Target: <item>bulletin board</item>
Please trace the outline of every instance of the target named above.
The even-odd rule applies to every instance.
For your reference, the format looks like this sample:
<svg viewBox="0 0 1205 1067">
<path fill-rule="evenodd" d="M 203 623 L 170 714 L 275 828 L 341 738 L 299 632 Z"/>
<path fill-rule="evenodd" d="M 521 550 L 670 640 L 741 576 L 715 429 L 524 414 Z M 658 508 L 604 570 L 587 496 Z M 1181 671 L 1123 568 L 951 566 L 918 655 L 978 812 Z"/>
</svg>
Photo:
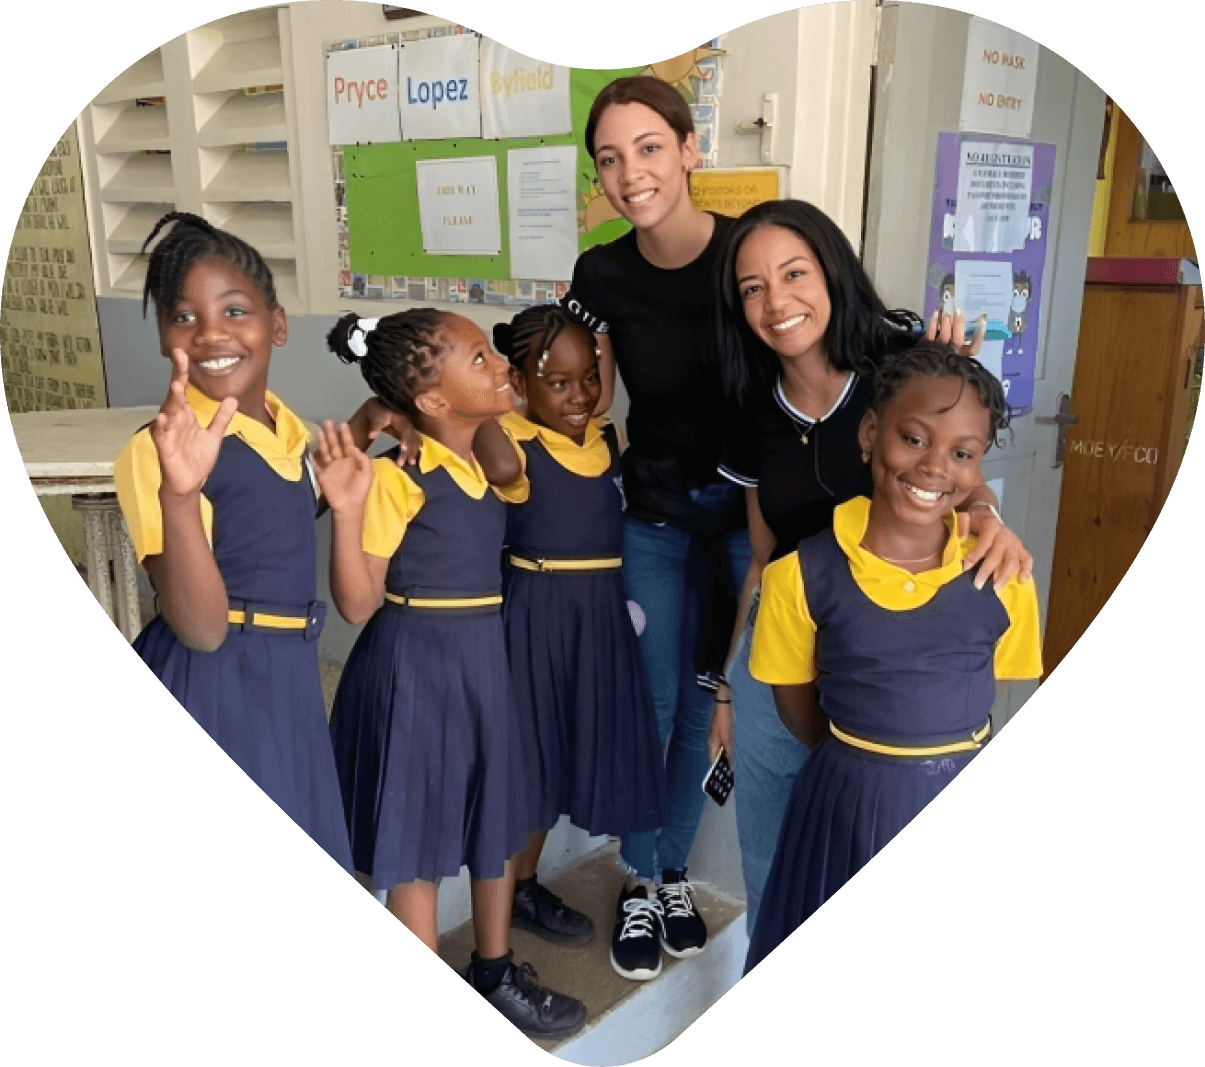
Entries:
<svg viewBox="0 0 1205 1067">
<path fill-rule="evenodd" d="M 340 264 L 339 290 L 341 298 L 395 299 L 523 305 L 559 299 L 566 292 L 568 279 L 512 280 L 507 213 L 507 152 L 516 149 L 563 145 L 577 146 L 577 207 L 578 251 L 613 240 L 627 231 L 630 225 L 616 215 L 596 182 L 594 164 L 584 147 L 584 130 L 591 103 L 604 86 L 617 77 L 640 74 L 660 77 L 677 87 L 689 104 L 696 127 L 704 167 L 715 166 L 722 51 L 717 40 L 663 63 L 612 70 L 570 69 L 571 134 L 499 139 L 461 138 L 334 146 L 335 198 Z M 496 159 L 501 237 L 498 255 L 437 255 L 424 252 L 419 210 L 416 166 L 419 161 L 490 155 Z M 428 37 L 473 32 L 459 25 L 373 37 L 332 45 L 329 51 L 412 41 Z"/>
</svg>

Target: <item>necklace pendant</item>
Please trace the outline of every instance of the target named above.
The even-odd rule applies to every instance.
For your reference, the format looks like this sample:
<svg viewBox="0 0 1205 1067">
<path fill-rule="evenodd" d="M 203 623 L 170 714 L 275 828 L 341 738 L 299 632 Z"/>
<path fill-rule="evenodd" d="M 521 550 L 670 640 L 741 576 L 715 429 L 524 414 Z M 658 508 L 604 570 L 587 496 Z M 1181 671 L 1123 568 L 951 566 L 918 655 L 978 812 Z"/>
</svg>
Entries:
<svg viewBox="0 0 1205 1067">
<path fill-rule="evenodd" d="M 807 445 L 809 441 L 808 433 L 804 433 L 801 437 L 802 444 Z"/>
</svg>

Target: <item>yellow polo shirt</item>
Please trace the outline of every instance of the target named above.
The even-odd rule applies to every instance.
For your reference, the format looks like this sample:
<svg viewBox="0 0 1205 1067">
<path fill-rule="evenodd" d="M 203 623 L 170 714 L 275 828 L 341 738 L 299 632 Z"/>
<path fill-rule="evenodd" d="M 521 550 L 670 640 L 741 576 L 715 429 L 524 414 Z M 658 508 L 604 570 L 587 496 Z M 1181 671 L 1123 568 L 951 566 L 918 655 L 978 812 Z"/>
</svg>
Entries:
<svg viewBox="0 0 1205 1067">
<path fill-rule="evenodd" d="M 127 442 L 115 461 L 114 476 L 119 504 L 127 523 L 138 561 L 163 552 L 163 521 L 159 498 L 162 476 L 159 459 L 149 427 L 144 427 Z M 265 397 L 267 409 L 275 424 L 275 431 L 237 411 L 225 432 L 225 436 L 237 436 L 266 461 L 279 476 L 289 481 L 299 481 L 303 473 L 309 433 L 303 421 L 269 391 Z M 190 385 L 185 398 L 202 428 L 209 428 L 220 404 Z M 212 545 L 213 507 L 202 493 L 200 504 L 202 520 L 206 535 Z"/>
<path fill-rule="evenodd" d="M 749 659 L 750 674 L 771 686 L 805 684 L 817 678 L 815 662 L 815 624 L 809 614 L 798 553 L 794 552 L 768 565 L 763 572 L 760 602 Z M 926 604 L 942 586 L 963 574 L 963 561 L 973 547 L 975 539 L 960 540 L 953 511 L 944 518 L 950 534 L 939 567 L 915 574 L 885 561 L 861 547 L 869 515 L 870 500 L 859 496 L 835 508 L 833 527 L 835 538 L 848 560 L 854 580 L 865 595 L 879 607 L 893 611 L 906 611 Z M 1011 624 L 997 643 L 994 656 L 994 673 L 998 680 L 1033 679 L 1042 674 L 1038 603 L 1033 580 L 1022 584 L 1014 577 L 997 593 Z"/>
<path fill-rule="evenodd" d="M 373 481 L 365 507 L 362 546 L 365 553 L 382 558 L 391 558 L 400 546 L 407 527 L 421 509 L 425 499 L 423 489 L 396 464 L 392 457 L 382 456 L 373 460 Z M 480 501 L 490 489 L 505 503 L 519 504 L 528 500 L 529 486 L 525 473 L 506 487 L 491 487 L 480 465 L 475 458 L 470 462 L 433 438 L 420 434 L 422 442 L 418 463 L 419 471 L 426 475 L 442 465 L 460 489 L 473 499 Z"/>
</svg>

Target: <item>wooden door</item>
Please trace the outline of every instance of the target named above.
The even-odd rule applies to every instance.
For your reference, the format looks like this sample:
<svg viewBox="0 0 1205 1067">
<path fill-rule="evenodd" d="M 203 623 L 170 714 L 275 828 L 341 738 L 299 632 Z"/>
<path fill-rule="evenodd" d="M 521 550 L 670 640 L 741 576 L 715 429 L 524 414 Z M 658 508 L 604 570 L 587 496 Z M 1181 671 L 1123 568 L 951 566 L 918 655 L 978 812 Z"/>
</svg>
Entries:
<svg viewBox="0 0 1205 1067">
<path fill-rule="evenodd" d="M 1146 287 L 1086 285 L 1070 409 L 1079 419 L 1068 431 L 1049 598 L 1044 655 L 1046 674 L 1054 669 L 1090 624 L 1129 568 L 1148 535 L 1169 490 L 1186 443 L 1189 374 L 1200 329 L 1199 286 Z"/>
</svg>

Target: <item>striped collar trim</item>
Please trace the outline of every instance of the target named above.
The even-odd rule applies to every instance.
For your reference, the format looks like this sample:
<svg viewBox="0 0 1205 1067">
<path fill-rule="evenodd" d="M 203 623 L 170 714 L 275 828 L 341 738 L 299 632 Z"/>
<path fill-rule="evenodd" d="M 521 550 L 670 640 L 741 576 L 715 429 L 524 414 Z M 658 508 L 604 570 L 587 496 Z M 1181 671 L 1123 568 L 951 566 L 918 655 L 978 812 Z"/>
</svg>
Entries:
<svg viewBox="0 0 1205 1067">
<path fill-rule="evenodd" d="M 807 415 L 795 408 L 787 398 L 783 389 L 781 375 L 776 381 L 773 392 L 774 398 L 784 412 L 795 421 L 809 427 L 825 421 L 845 405 L 853 391 L 859 375 L 850 370 L 842 391 L 829 411 L 817 419 Z"/>
</svg>

